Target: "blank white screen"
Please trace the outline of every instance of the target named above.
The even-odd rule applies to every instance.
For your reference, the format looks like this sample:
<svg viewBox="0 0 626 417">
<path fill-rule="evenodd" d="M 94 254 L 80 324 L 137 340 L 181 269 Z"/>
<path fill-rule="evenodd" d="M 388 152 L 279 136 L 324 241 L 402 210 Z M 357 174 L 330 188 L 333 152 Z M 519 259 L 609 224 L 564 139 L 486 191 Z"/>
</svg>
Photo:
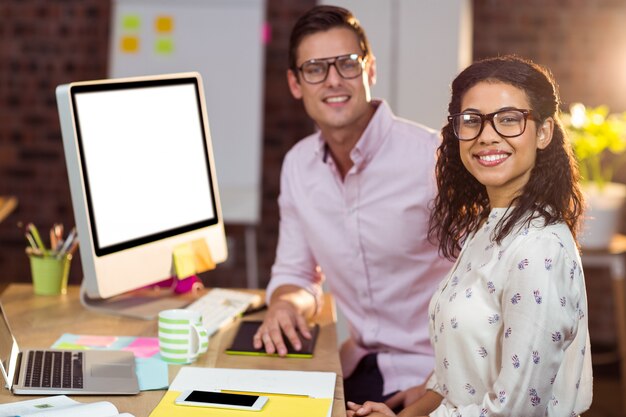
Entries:
<svg viewBox="0 0 626 417">
<path fill-rule="evenodd" d="M 98 92 L 76 93 L 75 98 L 79 122 L 84 161 L 87 171 L 93 215 L 100 248 L 151 235 L 215 217 L 203 135 L 203 128 L 194 84 L 184 84 Z"/>
</svg>

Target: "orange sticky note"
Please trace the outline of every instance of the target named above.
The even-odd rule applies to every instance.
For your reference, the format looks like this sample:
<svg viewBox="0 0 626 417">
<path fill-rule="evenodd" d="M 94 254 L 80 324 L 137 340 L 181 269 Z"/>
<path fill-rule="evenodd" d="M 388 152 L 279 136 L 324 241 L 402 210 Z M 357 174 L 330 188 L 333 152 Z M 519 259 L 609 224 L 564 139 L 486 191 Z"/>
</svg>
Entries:
<svg viewBox="0 0 626 417">
<path fill-rule="evenodd" d="M 168 33 L 172 31 L 174 23 L 173 22 L 173 18 L 170 16 L 157 16 L 155 20 L 155 30 L 159 33 Z"/>
<path fill-rule="evenodd" d="M 139 48 L 139 39 L 135 36 L 123 36 L 120 41 L 120 47 L 122 52 L 129 53 L 133 53 L 138 52 Z"/>
<path fill-rule="evenodd" d="M 208 246 L 204 239 L 199 239 L 192 242 L 192 248 L 194 252 L 194 257 L 195 265 L 197 273 L 199 273 L 214 269 L 215 269 L 216 265 L 213 259 Z"/>
</svg>

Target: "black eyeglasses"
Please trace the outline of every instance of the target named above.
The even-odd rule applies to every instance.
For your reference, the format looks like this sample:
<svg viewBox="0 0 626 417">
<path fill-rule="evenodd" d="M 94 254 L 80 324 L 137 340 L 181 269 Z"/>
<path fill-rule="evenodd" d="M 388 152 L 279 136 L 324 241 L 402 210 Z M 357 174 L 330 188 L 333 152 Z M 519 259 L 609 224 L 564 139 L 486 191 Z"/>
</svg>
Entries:
<svg viewBox="0 0 626 417">
<path fill-rule="evenodd" d="M 448 120 L 452 125 L 455 136 L 462 141 L 468 141 L 476 139 L 483 132 L 485 121 L 490 121 L 493 128 L 501 137 L 507 138 L 511 138 L 519 136 L 523 134 L 525 130 L 528 118 L 533 119 L 537 118 L 536 113 L 531 110 L 523 109 L 509 108 L 486 114 L 468 112 L 456 114 L 449 116 Z"/>
<path fill-rule="evenodd" d="M 330 66 L 334 66 L 340 76 L 345 79 L 354 79 L 362 74 L 364 64 L 367 59 L 357 54 L 348 54 L 329 58 L 313 59 L 307 61 L 297 68 L 302 74 L 304 80 L 308 83 L 313 84 L 317 84 L 325 81 L 328 75 Z"/>
</svg>

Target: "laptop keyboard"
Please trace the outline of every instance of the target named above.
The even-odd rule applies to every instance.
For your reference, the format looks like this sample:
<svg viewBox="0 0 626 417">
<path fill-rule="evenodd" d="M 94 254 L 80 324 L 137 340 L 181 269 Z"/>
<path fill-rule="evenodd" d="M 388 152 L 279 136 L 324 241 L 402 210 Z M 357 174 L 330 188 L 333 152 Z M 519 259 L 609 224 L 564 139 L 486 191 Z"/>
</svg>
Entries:
<svg viewBox="0 0 626 417">
<path fill-rule="evenodd" d="M 28 351 L 25 387 L 73 388 L 78 389 L 83 388 L 83 352 L 65 351 Z"/>
</svg>

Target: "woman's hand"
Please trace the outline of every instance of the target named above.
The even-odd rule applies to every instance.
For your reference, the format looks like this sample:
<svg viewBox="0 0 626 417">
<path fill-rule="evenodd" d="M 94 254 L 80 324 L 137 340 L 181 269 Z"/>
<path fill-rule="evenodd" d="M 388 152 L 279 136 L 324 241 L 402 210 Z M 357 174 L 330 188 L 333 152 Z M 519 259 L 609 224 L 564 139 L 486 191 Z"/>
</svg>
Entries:
<svg viewBox="0 0 626 417">
<path fill-rule="evenodd" d="M 383 403 L 368 401 L 361 405 L 348 401 L 347 417 L 360 417 L 364 416 L 373 417 L 396 417 L 396 414 Z"/>
</svg>

